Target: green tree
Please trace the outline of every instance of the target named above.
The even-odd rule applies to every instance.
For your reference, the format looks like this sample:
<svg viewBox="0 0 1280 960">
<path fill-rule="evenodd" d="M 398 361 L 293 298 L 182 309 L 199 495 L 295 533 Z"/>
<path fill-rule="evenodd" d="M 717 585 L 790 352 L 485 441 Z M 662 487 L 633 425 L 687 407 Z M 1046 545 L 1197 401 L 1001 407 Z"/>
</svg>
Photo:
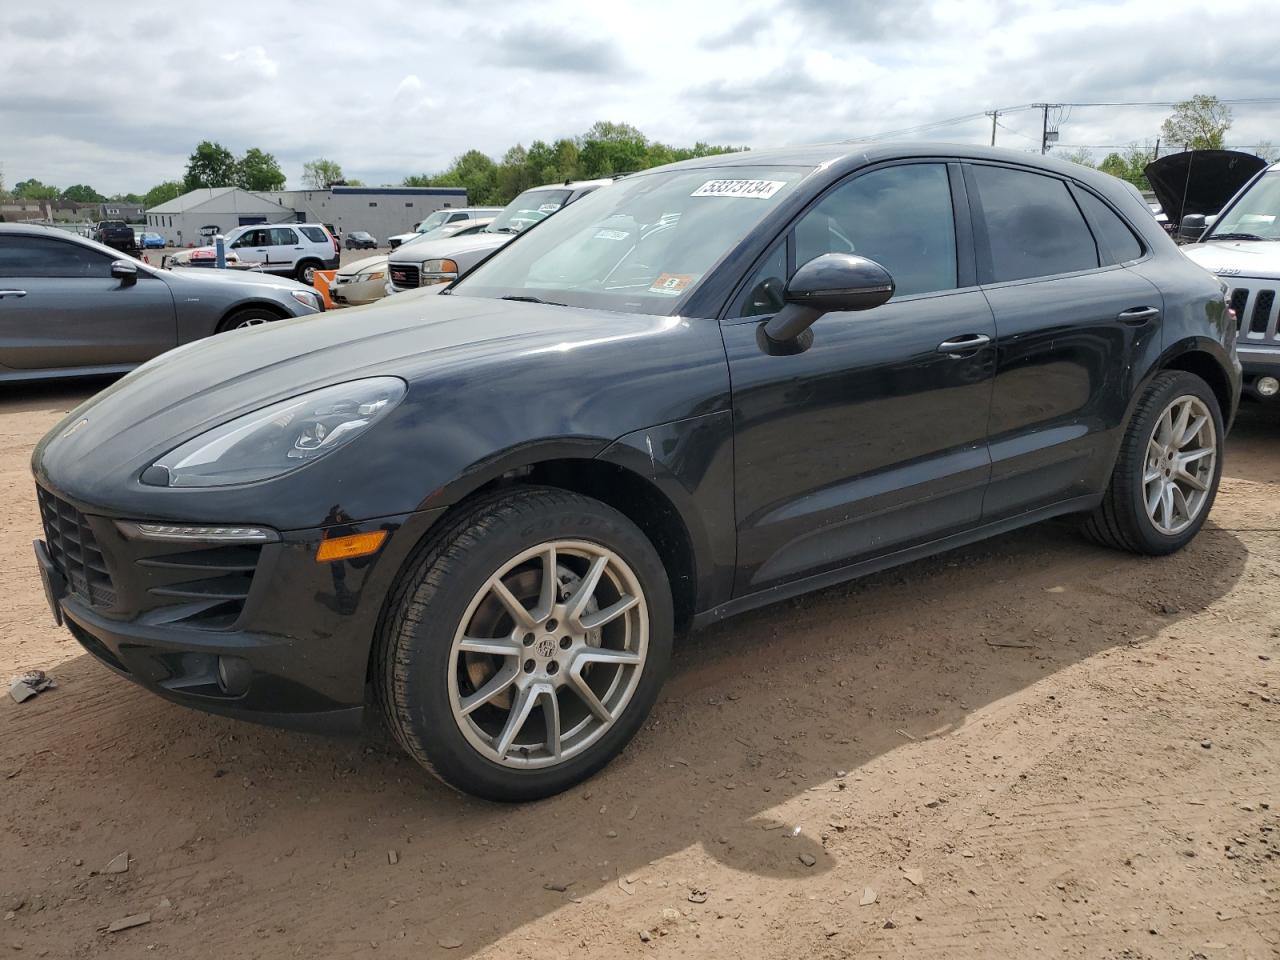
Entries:
<svg viewBox="0 0 1280 960">
<path fill-rule="evenodd" d="M 62 191 L 61 198 L 70 201 L 78 203 L 99 203 L 107 199 L 91 187 L 85 184 L 76 184 Z"/>
<path fill-rule="evenodd" d="M 142 200 L 145 208 L 151 208 L 181 196 L 185 191 L 183 183 L 176 181 L 167 181 L 159 184 L 150 189 L 144 196 Z"/>
<path fill-rule="evenodd" d="M 499 163 L 477 149 L 457 156 L 447 169 L 437 174 L 424 173 L 404 178 L 404 186 L 460 186 L 467 188 L 469 202 L 476 204 L 506 204 L 522 191 L 538 185 L 614 175 L 690 158 L 738 151 L 746 148 L 711 145 L 701 141 L 690 147 L 677 147 L 649 140 L 640 130 L 630 124 L 601 121 L 577 138 L 560 138 L 550 144 L 536 139 L 527 148 L 519 144 L 509 147 Z"/>
<path fill-rule="evenodd" d="M 249 149 L 236 163 L 235 174 L 235 185 L 247 190 L 256 191 L 270 191 L 284 189 L 286 178 L 274 156 L 255 147 Z"/>
<path fill-rule="evenodd" d="M 505 203 L 513 197 L 504 197 L 500 192 L 497 185 L 498 168 L 492 159 L 480 151 L 473 149 L 459 155 L 445 171 L 439 174 L 422 174 L 406 178 L 403 184 L 407 186 L 448 186 L 463 187 L 467 190 L 469 202 L 478 205 Z"/>
<path fill-rule="evenodd" d="M 131 204 L 142 204 L 144 200 L 143 196 L 135 193 L 118 193 L 113 195 L 108 199 L 112 201 Z"/>
<path fill-rule="evenodd" d="M 27 180 L 20 181 L 14 185 L 14 194 L 16 198 L 32 200 L 55 200 L 59 195 L 59 189 L 52 185 L 46 185 L 36 179 L 32 178 Z"/>
<path fill-rule="evenodd" d="M 581 175 L 587 179 L 634 171 L 654 165 L 648 162 L 649 143 L 642 132 L 630 124 L 598 121 L 579 140 L 579 165 Z"/>
<path fill-rule="evenodd" d="M 304 189 L 315 190 L 325 190 L 335 183 L 344 179 L 340 165 L 336 162 L 322 158 L 304 163 L 303 168 L 302 184 Z"/>
<path fill-rule="evenodd" d="M 1232 110 L 1214 96 L 1200 94 L 1176 104 L 1170 117 L 1163 122 L 1161 130 L 1162 137 L 1169 143 L 1180 145 L 1189 150 L 1206 149 L 1224 149 L 1225 135 L 1232 123 Z"/>
<path fill-rule="evenodd" d="M 235 184 L 237 169 L 236 161 L 230 150 L 216 142 L 203 141 L 196 147 L 187 164 L 183 185 L 187 191 L 204 188 L 230 186 Z"/>
<path fill-rule="evenodd" d="M 1055 151 L 1053 155 L 1057 158 L 1066 161 L 1091 168 L 1098 166 L 1094 163 L 1091 151 L 1084 147 L 1080 147 L 1073 150 L 1067 151 Z"/>
<path fill-rule="evenodd" d="M 1127 181 L 1142 190 L 1150 190 L 1150 185 L 1145 174 L 1145 168 L 1154 159 L 1154 149 L 1150 146 L 1143 147 L 1132 143 L 1123 154 L 1114 152 L 1106 156 L 1098 167 L 1101 171 Z"/>
<path fill-rule="evenodd" d="M 1253 151 L 1256 155 L 1269 163 L 1280 160 L 1280 148 L 1278 148 L 1270 141 L 1264 140 L 1259 143 Z M 0 192 L 3 192 L 3 184 L 0 182 Z"/>
</svg>

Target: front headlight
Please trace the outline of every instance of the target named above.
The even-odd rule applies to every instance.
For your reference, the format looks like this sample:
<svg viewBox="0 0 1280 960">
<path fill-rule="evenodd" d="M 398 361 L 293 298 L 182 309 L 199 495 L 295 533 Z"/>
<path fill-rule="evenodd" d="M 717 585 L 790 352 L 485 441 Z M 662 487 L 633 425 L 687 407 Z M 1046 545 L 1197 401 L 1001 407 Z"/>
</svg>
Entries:
<svg viewBox="0 0 1280 960">
<path fill-rule="evenodd" d="M 211 487 L 253 482 L 283 475 L 325 455 L 354 439 L 390 412 L 403 397 L 407 385 L 397 377 L 376 377 L 330 386 L 262 408 L 205 432 L 159 458 L 140 478 L 147 484 L 174 487 Z"/>
<path fill-rule="evenodd" d="M 458 270 L 456 262 L 451 259 L 434 259 L 425 261 L 422 266 L 421 280 L 431 283 L 445 282 L 457 278 Z"/>
<path fill-rule="evenodd" d="M 310 291 L 297 290 L 295 291 L 290 291 L 292 297 L 297 301 L 313 309 L 317 310 L 321 310 L 321 301 L 319 295 Z"/>
<path fill-rule="evenodd" d="M 361 273 L 356 276 L 354 282 L 363 282 L 380 280 L 385 277 L 385 271 L 381 270 L 378 271 Z"/>
</svg>

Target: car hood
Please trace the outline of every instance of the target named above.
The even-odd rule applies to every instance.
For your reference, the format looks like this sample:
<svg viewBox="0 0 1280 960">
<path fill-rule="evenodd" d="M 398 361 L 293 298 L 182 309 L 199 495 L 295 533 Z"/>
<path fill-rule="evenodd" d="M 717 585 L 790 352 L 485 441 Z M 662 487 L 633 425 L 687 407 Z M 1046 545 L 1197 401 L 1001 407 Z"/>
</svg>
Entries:
<svg viewBox="0 0 1280 960">
<path fill-rule="evenodd" d="M 471 235 L 434 240 L 424 240 L 398 249 L 389 257 L 390 263 L 422 263 L 428 260 L 443 258 L 453 258 L 460 255 L 497 249 L 512 239 L 515 234 L 481 233 Z"/>
<path fill-rule="evenodd" d="M 1206 269 L 1220 275 L 1271 279 L 1280 278 L 1280 241 L 1210 241 L 1189 245 L 1181 248 L 1190 259 Z"/>
<path fill-rule="evenodd" d="M 184 283 L 224 283 L 245 284 L 270 287 L 286 291 L 300 289 L 313 291 L 312 287 L 293 280 L 252 270 L 241 270 L 194 267 L 175 267 L 161 273 L 162 276 L 169 275 Z"/>
<path fill-rule="evenodd" d="M 231 515 L 294 530 L 319 524 L 340 492 L 345 514 L 359 518 L 416 509 L 425 496 L 510 445 L 566 436 L 585 446 L 590 456 L 623 433 L 727 404 L 728 384 L 723 347 L 714 322 L 440 295 L 356 311 L 338 311 L 234 331 L 188 344 L 147 363 L 72 412 L 37 445 L 32 462 L 38 479 L 94 512 L 202 520 Z M 328 385 L 374 376 L 400 376 L 409 386 L 404 400 L 377 430 L 383 438 L 362 446 L 362 440 L 278 480 L 282 491 L 270 502 L 248 498 L 255 485 L 193 490 L 142 485 L 140 475 L 154 460 L 188 439 L 255 409 Z M 321 505 L 302 490 L 318 490 L 331 499 Z M 405 471 L 406 456 L 419 466 Z"/>
<path fill-rule="evenodd" d="M 345 265 L 338 271 L 337 276 L 353 277 L 362 272 L 384 268 L 387 264 L 389 258 L 385 255 L 378 255 L 361 259 Z"/>
<path fill-rule="evenodd" d="M 1178 224 L 1186 214 L 1216 214 L 1246 182 L 1267 164 L 1255 155 L 1229 150 L 1198 150 L 1167 155 L 1147 165 L 1144 172 L 1169 222 Z"/>
</svg>

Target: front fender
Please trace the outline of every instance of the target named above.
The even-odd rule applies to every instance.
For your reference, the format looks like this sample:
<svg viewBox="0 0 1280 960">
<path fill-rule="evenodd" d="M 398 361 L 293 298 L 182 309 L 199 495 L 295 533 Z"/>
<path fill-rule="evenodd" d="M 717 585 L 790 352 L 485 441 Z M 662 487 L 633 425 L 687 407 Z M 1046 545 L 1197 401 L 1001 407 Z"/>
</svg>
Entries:
<svg viewBox="0 0 1280 960">
<path fill-rule="evenodd" d="M 732 413 L 727 410 L 638 430 L 619 438 L 598 456 L 600 460 L 626 469 L 652 483 L 678 512 L 689 535 L 693 551 L 696 575 L 696 611 L 706 610 L 731 598 L 736 562 L 736 530 L 734 492 Z"/>
</svg>

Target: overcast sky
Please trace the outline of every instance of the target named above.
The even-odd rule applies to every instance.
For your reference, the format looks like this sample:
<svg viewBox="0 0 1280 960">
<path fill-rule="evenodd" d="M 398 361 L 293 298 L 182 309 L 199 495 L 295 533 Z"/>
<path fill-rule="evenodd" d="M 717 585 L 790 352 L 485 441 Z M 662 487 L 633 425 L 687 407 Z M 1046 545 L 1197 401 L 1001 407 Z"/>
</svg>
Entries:
<svg viewBox="0 0 1280 960">
<path fill-rule="evenodd" d="M 198 140 L 216 139 L 238 154 L 253 145 L 274 153 L 295 187 L 304 161 L 324 155 L 369 184 L 397 183 L 407 174 L 440 170 L 454 155 L 474 146 L 496 156 L 513 143 L 575 135 L 599 119 L 631 122 L 654 139 L 683 145 L 699 140 L 759 147 L 857 137 L 1008 105 L 1039 101 L 1173 101 L 1202 91 L 1224 98 L 1280 98 L 1280 24 L 1274 1 L 1120 0 L 1107 3 L 778 0 L 647 0 L 582 3 L 540 0 L 488 4 L 362 2 L 133 4 L 9 0 L 0 9 L 0 163 L 6 185 L 31 176 L 63 187 L 82 181 L 106 193 L 144 190 L 165 179 L 181 179 L 187 157 Z M 1119 144 L 1155 137 L 1167 108 L 1076 108 L 1063 117 L 1062 144 Z M 1232 143 L 1280 142 L 1280 104 L 1236 105 Z M 1025 110 L 1002 117 L 997 143 L 1021 150 L 1038 146 L 1040 115 Z M 918 134 L 935 139 L 985 143 L 991 121 L 979 119 Z"/>
</svg>

